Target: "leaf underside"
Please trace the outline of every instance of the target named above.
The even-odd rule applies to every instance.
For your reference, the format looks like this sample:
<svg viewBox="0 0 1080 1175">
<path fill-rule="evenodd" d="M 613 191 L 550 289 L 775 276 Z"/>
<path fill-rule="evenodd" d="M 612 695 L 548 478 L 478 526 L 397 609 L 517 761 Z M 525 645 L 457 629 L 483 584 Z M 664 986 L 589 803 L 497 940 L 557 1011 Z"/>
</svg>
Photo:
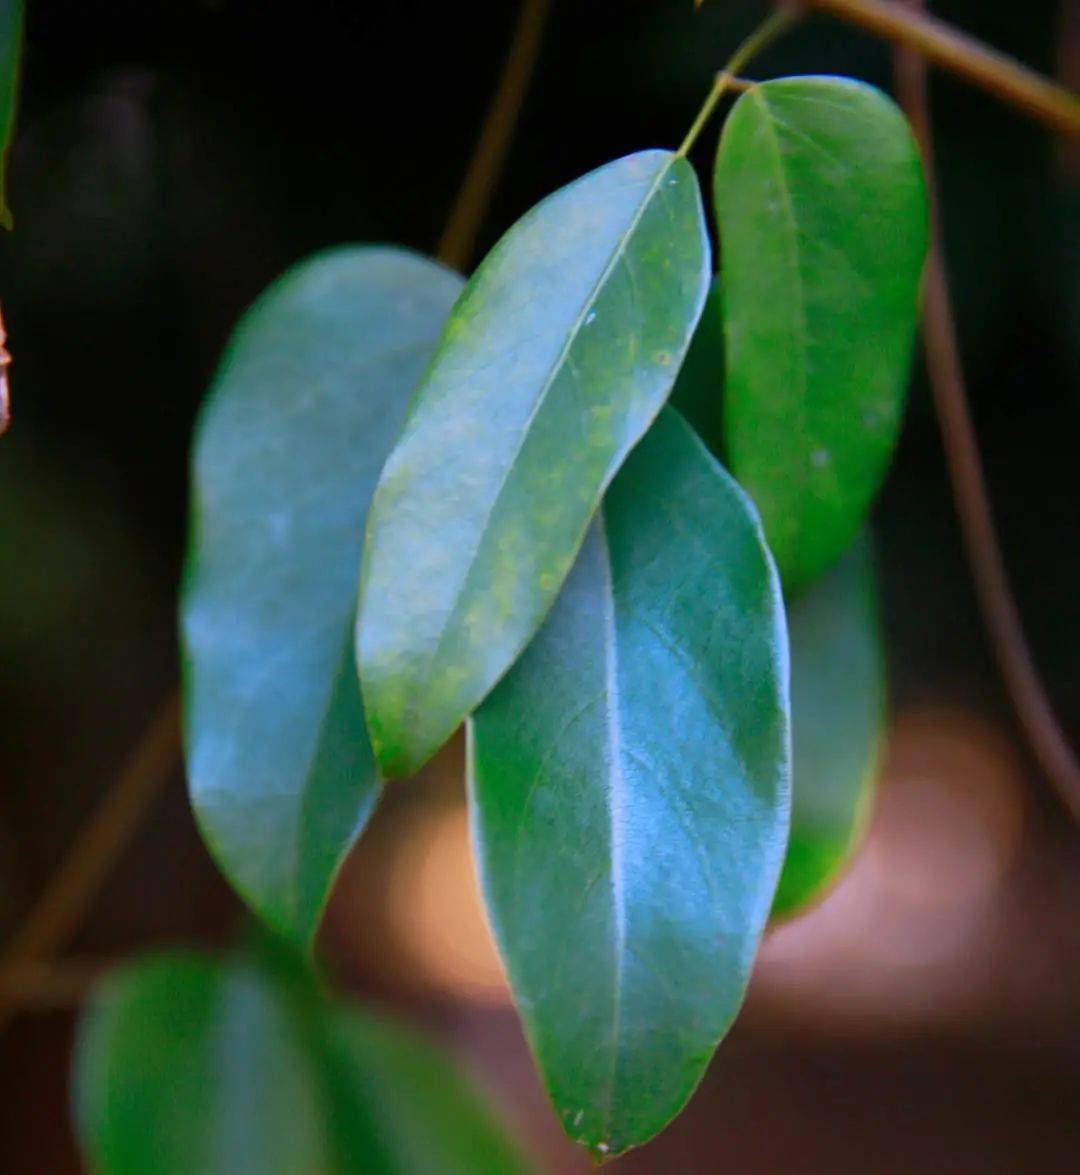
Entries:
<svg viewBox="0 0 1080 1175">
<path fill-rule="evenodd" d="M 739 1007 L 783 859 L 789 817 L 786 637 L 778 583 L 751 505 L 674 410 L 667 408 L 614 481 L 561 595 L 532 644 L 471 720 L 470 775 L 474 836 L 489 914 L 536 1058 L 567 1134 L 603 1158 L 652 1138 L 680 1110 Z"/>
<path fill-rule="evenodd" d="M 374 806 L 379 790 L 353 659 L 353 629 L 365 517 L 378 472 L 400 429 L 409 400 L 461 284 L 459 277 L 404 249 L 353 247 L 334 250 L 302 263 L 276 282 L 244 317 L 232 340 L 201 417 L 195 444 L 191 540 L 181 607 L 190 794 L 202 831 L 220 866 L 254 910 L 281 934 L 301 944 L 311 939 L 339 862 Z"/>
</svg>

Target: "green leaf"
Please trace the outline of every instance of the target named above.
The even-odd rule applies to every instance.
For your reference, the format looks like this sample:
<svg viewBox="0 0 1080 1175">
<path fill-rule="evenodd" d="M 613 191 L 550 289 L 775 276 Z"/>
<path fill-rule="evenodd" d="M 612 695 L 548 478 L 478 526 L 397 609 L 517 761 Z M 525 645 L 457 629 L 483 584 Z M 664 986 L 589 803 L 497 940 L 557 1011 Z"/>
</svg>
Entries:
<svg viewBox="0 0 1080 1175">
<path fill-rule="evenodd" d="M 11 211 L 7 203 L 6 190 L 7 167 L 16 114 L 24 20 L 24 6 L 22 0 L 0 0 L 0 226 L 10 229 L 12 225 Z"/>
<path fill-rule="evenodd" d="M 756 502 L 785 586 L 798 588 L 828 568 L 854 538 L 889 463 L 901 422 L 927 234 L 926 196 L 918 150 L 903 115 L 889 99 L 871 87 L 839 77 L 786 78 L 754 86 L 737 101 L 723 131 L 715 172 L 715 198 L 720 231 L 727 360 L 724 429 L 731 470 Z"/>
<path fill-rule="evenodd" d="M 474 275 L 457 305 L 412 407 L 402 440 L 387 463 L 372 504 L 362 578 L 358 658 L 372 743 L 386 777 L 411 775 L 435 752 L 505 672 L 537 629 L 563 582 L 606 485 L 665 402 L 707 294 L 709 250 L 697 180 L 688 162 L 665 151 L 646 151 L 608 164 L 545 199 L 510 229 Z"/>
<path fill-rule="evenodd" d="M 722 451 L 722 398 L 724 379 L 724 350 L 721 282 L 718 277 L 713 282 L 683 365 L 678 375 L 670 402 L 695 430 L 712 453 L 719 455 Z"/>
<path fill-rule="evenodd" d="M 311 990 L 252 960 L 216 962 L 192 953 L 151 957 L 124 969 L 101 985 L 80 1028 L 75 1061 L 75 1109 L 80 1140 L 97 1175 L 349 1175 L 429 1175 L 518 1172 L 523 1166 L 476 1092 L 443 1056 L 408 1032 L 358 1010 L 320 998 Z"/>
<path fill-rule="evenodd" d="M 870 814 L 884 724 L 884 658 L 879 634 L 871 544 L 862 536 L 827 576 L 806 590 L 788 608 L 791 661 L 791 696 L 793 747 L 792 788 L 792 823 L 788 851 L 773 909 L 774 915 L 791 916 L 818 899 L 851 858 Z"/>
<path fill-rule="evenodd" d="M 469 765 L 474 834 L 488 911 L 527 1034 L 566 1132 L 601 1156 L 611 1156 L 652 1137 L 681 1109 L 738 1010 L 783 860 L 789 817 L 786 635 L 778 581 L 751 504 L 673 409 L 660 418 L 611 486 L 562 594 L 531 646 L 472 718 Z"/>
<path fill-rule="evenodd" d="M 324 253 L 292 269 L 265 292 L 237 327 L 200 420 L 194 451 L 193 524 L 182 604 L 189 779 L 193 804 L 205 838 L 226 875 L 261 917 L 293 942 L 310 940 L 340 861 L 374 806 L 379 788 L 351 652 L 365 515 L 378 472 L 400 429 L 408 402 L 460 286 L 458 277 L 419 256 L 394 248 L 354 247 Z"/>
</svg>

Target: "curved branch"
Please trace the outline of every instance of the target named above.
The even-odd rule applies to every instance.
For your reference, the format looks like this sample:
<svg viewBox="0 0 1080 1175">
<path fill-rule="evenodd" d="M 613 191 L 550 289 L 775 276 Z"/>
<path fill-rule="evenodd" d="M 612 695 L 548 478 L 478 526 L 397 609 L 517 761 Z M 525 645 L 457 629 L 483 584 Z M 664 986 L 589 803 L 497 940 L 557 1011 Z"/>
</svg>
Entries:
<svg viewBox="0 0 1080 1175">
<path fill-rule="evenodd" d="M 900 52 L 910 50 L 1000 97 L 1065 134 L 1074 137 L 1080 136 L 1080 98 L 1055 83 L 957 29 L 924 13 L 921 5 L 910 7 L 886 0 L 804 0 L 809 6 L 828 13 L 902 46 Z"/>
<path fill-rule="evenodd" d="M 538 58 L 543 33 L 551 6 L 551 0 L 524 0 L 498 85 L 493 96 L 459 192 L 436 250 L 436 257 L 451 268 L 464 269 L 472 257 L 477 234 L 499 177 Z"/>
<path fill-rule="evenodd" d="M 178 758 L 180 749 L 180 700 L 175 690 L 162 706 L 140 740 L 116 783 L 110 788 L 53 877 L 46 890 L 0 957 L 0 1030 L 10 1017 L 16 986 L 6 980 L 20 973 L 29 965 L 42 963 L 57 951 L 82 918 L 119 853 L 131 837 Z"/>
<path fill-rule="evenodd" d="M 0 972 L 0 1002 L 46 1010 L 64 1009 L 78 1006 L 110 968 L 111 964 L 108 960 L 75 960 L 69 959 L 60 964 L 41 961 L 21 963 Z"/>
<path fill-rule="evenodd" d="M 1036 760 L 1074 818 L 1080 822 L 1080 764 L 1059 724 L 1026 640 L 1017 604 L 1010 588 L 967 399 L 941 243 L 934 179 L 933 145 L 924 59 L 907 49 L 898 49 L 894 57 L 898 96 L 912 124 L 923 153 L 932 208 L 932 236 L 924 283 L 923 338 L 927 367 L 957 512 L 978 599 L 1001 675 Z"/>
</svg>

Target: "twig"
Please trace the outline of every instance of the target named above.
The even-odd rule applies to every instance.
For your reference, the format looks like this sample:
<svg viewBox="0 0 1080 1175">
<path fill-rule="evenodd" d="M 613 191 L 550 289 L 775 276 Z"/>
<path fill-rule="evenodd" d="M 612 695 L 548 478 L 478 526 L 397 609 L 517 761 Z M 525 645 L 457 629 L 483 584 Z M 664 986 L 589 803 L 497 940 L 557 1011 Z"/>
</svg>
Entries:
<svg viewBox="0 0 1080 1175">
<path fill-rule="evenodd" d="M 175 691 L 165 702 L 136 747 L 119 779 L 106 794 L 88 824 L 84 827 L 43 894 L 0 957 L 0 1031 L 6 1025 L 12 1010 L 5 978 L 31 964 L 42 963 L 56 952 L 83 916 L 120 851 L 124 847 L 177 760 L 180 748 L 180 698 Z"/>
<path fill-rule="evenodd" d="M 499 82 L 490 104 L 458 195 L 436 249 L 437 259 L 454 268 L 464 269 L 472 256 L 477 235 L 499 177 L 538 58 L 543 33 L 551 7 L 551 0 L 524 0 Z"/>
<path fill-rule="evenodd" d="M 0 999 L 8 1004 L 45 1009 L 68 1008 L 79 1005 L 111 966 L 106 960 L 78 960 L 66 959 L 62 963 L 30 962 L 13 966 L 0 974 Z"/>
<path fill-rule="evenodd" d="M 792 25 L 796 17 L 794 10 L 787 5 L 778 9 L 767 18 L 738 46 L 725 66 L 715 77 L 709 93 L 678 150 L 678 155 L 685 156 L 691 149 L 727 90 L 744 87 L 746 83 L 735 75 L 755 56 L 761 52 Z"/>
<path fill-rule="evenodd" d="M 898 96 L 912 124 L 923 153 L 932 208 L 932 236 L 924 284 L 923 337 L 927 366 L 957 511 L 979 603 L 1003 679 L 1036 760 L 1075 819 L 1080 820 L 1080 765 L 1056 718 L 1025 637 L 1016 601 L 1011 591 L 996 528 L 967 399 L 943 255 L 934 180 L 933 141 L 929 113 L 925 60 L 907 48 L 898 48 L 894 57 Z"/>
<path fill-rule="evenodd" d="M 887 0 L 805 0 L 810 6 L 829 13 L 919 54 L 927 60 L 965 78 L 1069 136 L 1080 136 L 1080 98 L 1009 57 L 985 45 L 978 40 L 922 12 Z"/>
</svg>

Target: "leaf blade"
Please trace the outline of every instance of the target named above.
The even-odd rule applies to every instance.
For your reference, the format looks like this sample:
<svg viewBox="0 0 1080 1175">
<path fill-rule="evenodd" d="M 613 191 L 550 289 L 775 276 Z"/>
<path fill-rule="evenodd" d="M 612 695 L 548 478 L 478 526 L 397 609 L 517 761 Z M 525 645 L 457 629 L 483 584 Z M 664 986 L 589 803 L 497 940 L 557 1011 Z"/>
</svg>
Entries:
<svg viewBox="0 0 1080 1175">
<path fill-rule="evenodd" d="M 778 583 L 750 504 L 672 409 L 659 418 L 611 487 L 564 590 L 532 645 L 471 719 L 469 778 L 474 838 L 489 915 L 535 1055 L 566 1132 L 603 1158 L 651 1138 L 681 1108 L 738 1009 L 781 866 L 788 821 L 786 650 Z"/>
<path fill-rule="evenodd" d="M 7 0 L 0 8 L 0 226 L 12 229 L 12 216 L 7 200 L 7 169 L 16 116 L 20 68 L 24 26 L 24 0 Z"/>
<path fill-rule="evenodd" d="M 724 429 L 731 470 L 756 501 L 785 585 L 796 589 L 826 570 L 853 539 L 885 472 L 899 432 L 927 238 L 926 194 L 918 151 L 903 115 L 882 93 L 849 79 L 802 76 L 758 84 L 737 101 L 725 126 L 715 164 L 715 203 L 723 246 L 721 263 L 727 359 Z"/>
<path fill-rule="evenodd" d="M 200 955 L 175 953 L 148 957 L 128 965 L 98 988 L 79 1027 L 74 1066 L 74 1109 L 79 1139 L 94 1170 L 106 1175 L 228 1175 L 249 1170 L 272 1175 L 318 1175 L 519 1172 L 524 1168 L 500 1126 L 476 1092 L 441 1053 L 390 1022 L 318 996 L 313 989 L 252 958 L 218 962 Z"/>
<path fill-rule="evenodd" d="M 870 540 L 862 535 L 833 569 L 789 604 L 793 749 L 792 784 L 792 820 L 788 851 L 773 907 L 773 916 L 790 917 L 816 902 L 849 862 L 869 819 L 884 732 L 885 702 L 885 666 L 877 613 L 876 588 Z"/>
<path fill-rule="evenodd" d="M 270 287 L 240 323 L 200 419 L 194 450 L 193 522 L 181 609 L 190 789 L 200 827 L 220 865 L 251 906 L 277 931 L 296 942 L 309 942 L 340 860 L 374 806 L 379 788 L 352 659 L 352 636 L 365 513 L 378 472 L 403 420 L 407 402 L 461 283 L 455 275 L 405 250 L 362 246 L 335 250 L 302 263 Z"/>
<path fill-rule="evenodd" d="M 455 310 L 375 494 L 364 557 L 357 653 L 373 745 L 386 776 L 410 775 L 440 746 L 511 664 L 545 615 L 573 560 L 602 491 L 666 399 L 700 311 L 708 278 L 708 246 L 696 178 L 686 161 L 656 150 L 628 157 L 601 168 L 543 201 L 508 232 L 470 281 Z"/>
</svg>

